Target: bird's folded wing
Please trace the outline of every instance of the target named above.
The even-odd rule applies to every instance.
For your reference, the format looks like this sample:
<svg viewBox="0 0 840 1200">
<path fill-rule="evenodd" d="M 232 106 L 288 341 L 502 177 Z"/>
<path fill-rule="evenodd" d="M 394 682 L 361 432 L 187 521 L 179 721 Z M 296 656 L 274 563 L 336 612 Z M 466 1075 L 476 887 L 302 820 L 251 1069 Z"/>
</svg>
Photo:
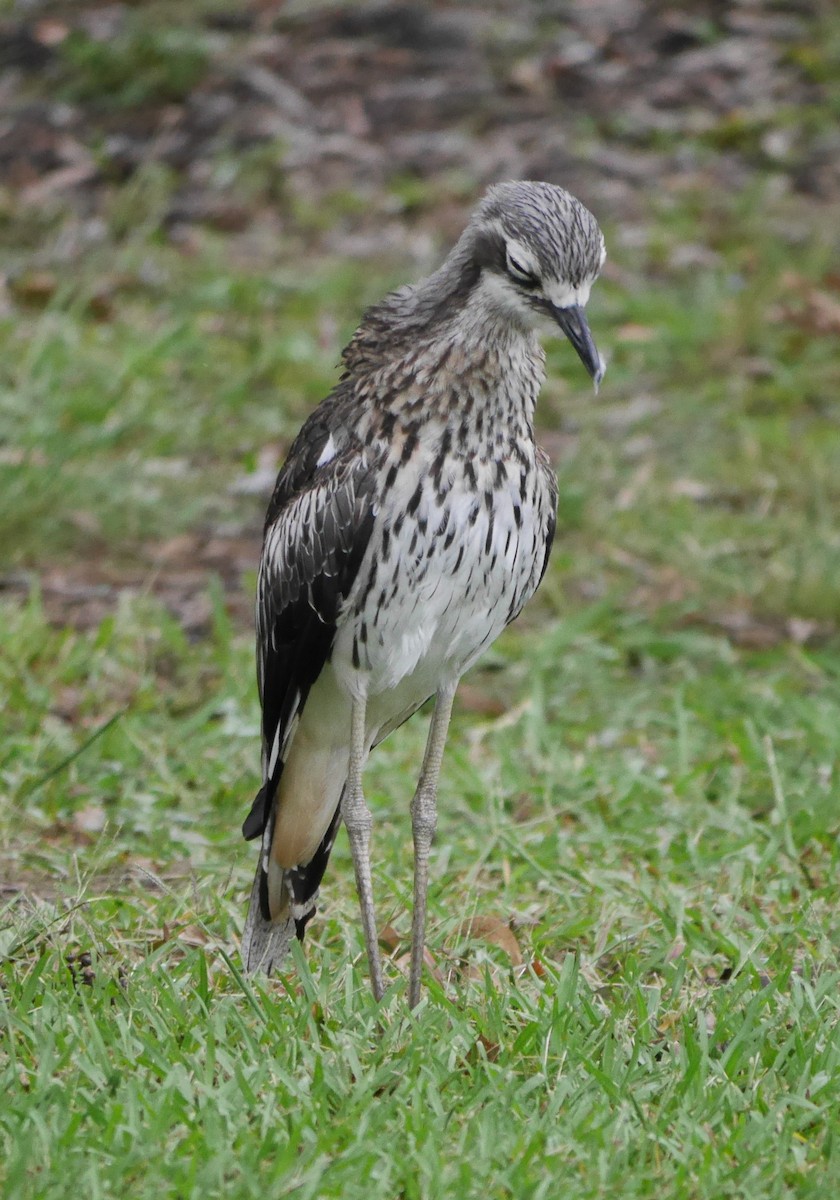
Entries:
<svg viewBox="0 0 840 1200">
<path fill-rule="evenodd" d="M 370 539 L 374 517 L 373 490 L 376 472 L 372 460 L 357 444 L 318 465 L 303 486 L 285 498 L 281 495 L 286 482 L 282 472 L 275 495 L 281 502 L 272 504 L 266 528 L 258 581 L 256 614 L 258 683 L 263 709 L 263 786 L 242 829 L 247 839 L 260 835 L 269 820 L 274 794 L 297 722 L 311 688 L 330 656 L 343 603 L 351 590 Z"/>
</svg>

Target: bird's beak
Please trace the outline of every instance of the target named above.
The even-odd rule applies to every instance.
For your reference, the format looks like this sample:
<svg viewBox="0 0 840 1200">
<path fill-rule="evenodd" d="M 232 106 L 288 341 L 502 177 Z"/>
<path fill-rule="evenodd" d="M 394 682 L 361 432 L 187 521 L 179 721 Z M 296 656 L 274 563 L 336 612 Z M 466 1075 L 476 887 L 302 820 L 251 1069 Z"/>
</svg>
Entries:
<svg viewBox="0 0 840 1200">
<path fill-rule="evenodd" d="M 578 305 L 559 307 L 550 305 L 551 314 L 577 352 L 580 358 L 594 382 L 596 393 L 604 374 L 605 367 L 593 339 L 583 308 Z"/>
</svg>

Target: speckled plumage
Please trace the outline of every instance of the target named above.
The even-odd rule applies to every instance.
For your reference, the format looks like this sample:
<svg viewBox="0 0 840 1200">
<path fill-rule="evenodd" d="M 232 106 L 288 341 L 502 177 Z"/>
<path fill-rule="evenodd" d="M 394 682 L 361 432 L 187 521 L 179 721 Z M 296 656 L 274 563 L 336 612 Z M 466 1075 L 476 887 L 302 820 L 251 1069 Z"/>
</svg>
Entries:
<svg viewBox="0 0 840 1200">
<path fill-rule="evenodd" d="M 597 381 L 603 370 L 581 311 L 603 261 L 603 242 L 594 217 L 566 192 L 546 184 L 514 183 L 491 189 L 440 271 L 416 285 L 398 290 L 368 311 L 343 355 L 345 370 L 337 387 L 304 424 L 280 473 L 267 516 L 257 599 L 258 672 L 263 711 L 263 787 L 243 828 L 246 836 L 264 839 L 242 948 L 247 968 L 269 970 L 280 962 L 293 935 L 303 936 L 337 829 L 348 772 L 354 705 L 363 712 L 364 754 L 432 695 L 454 692 L 457 680 L 530 599 L 544 573 L 554 534 L 557 486 L 548 458 L 534 440 L 533 413 L 544 374 L 544 356 L 534 329 L 541 316 L 555 316 Z"/>
</svg>

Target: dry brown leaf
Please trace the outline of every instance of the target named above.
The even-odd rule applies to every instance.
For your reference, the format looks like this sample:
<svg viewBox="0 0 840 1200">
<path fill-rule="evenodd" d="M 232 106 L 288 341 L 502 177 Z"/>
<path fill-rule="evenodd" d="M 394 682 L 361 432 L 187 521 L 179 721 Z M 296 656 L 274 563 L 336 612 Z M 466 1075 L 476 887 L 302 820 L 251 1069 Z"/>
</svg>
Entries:
<svg viewBox="0 0 840 1200">
<path fill-rule="evenodd" d="M 519 944 L 509 925 L 497 916 L 487 915 L 473 917 L 464 927 L 464 934 L 469 939 L 483 941 L 499 946 L 508 956 L 512 966 L 521 966 L 524 960 Z"/>
<path fill-rule="evenodd" d="M 201 927 L 195 924 L 191 924 L 183 927 L 177 931 L 177 937 L 180 942 L 190 947 L 203 947 L 209 944 L 211 939 L 205 930 Z"/>
<path fill-rule="evenodd" d="M 152 949 L 157 949 L 171 941 L 190 948 L 203 947 L 209 944 L 211 939 L 203 928 L 195 924 L 181 925 L 164 922 L 160 932 L 153 933 L 150 937 L 150 945 Z"/>
<path fill-rule="evenodd" d="M 493 1062 L 497 1061 L 500 1051 L 500 1045 L 488 1039 L 485 1035 L 481 1034 L 478 1039 L 478 1043 L 483 1047 L 488 1061 Z"/>
<path fill-rule="evenodd" d="M 428 948 L 424 947 L 423 957 L 425 966 L 438 983 L 443 985 L 444 981 L 442 973 Z M 394 958 L 394 965 L 399 969 L 401 973 L 407 977 L 410 971 L 411 957 L 410 951 Z"/>
<path fill-rule="evenodd" d="M 392 925 L 387 925 L 378 932 L 378 940 L 381 947 L 390 954 L 395 954 L 398 949 L 403 945 L 405 939 L 402 936 Z"/>
</svg>

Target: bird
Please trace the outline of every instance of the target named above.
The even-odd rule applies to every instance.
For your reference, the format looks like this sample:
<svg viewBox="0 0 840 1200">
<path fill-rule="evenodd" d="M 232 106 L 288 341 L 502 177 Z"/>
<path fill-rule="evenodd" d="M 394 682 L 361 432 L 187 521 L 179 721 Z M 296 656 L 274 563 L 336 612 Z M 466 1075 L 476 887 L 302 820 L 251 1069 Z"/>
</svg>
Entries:
<svg viewBox="0 0 840 1200">
<path fill-rule="evenodd" d="M 266 515 L 256 597 L 257 673 L 262 712 L 262 785 L 242 828 L 245 839 L 262 839 L 241 948 L 245 972 L 272 974 L 281 964 L 295 936 L 302 942 L 341 822 L 349 836 L 372 992 L 378 1002 L 385 990 L 374 908 L 370 854 L 372 817 L 363 792 L 363 768 L 372 749 L 434 696 L 434 705 L 420 775 L 410 806 L 414 851 L 414 892 L 408 1002 L 413 1009 L 421 998 L 430 851 L 436 829 L 438 781 L 455 692 L 461 677 L 524 607 L 544 576 L 556 528 L 557 480 L 547 455 L 534 439 L 534 410 L 546 372 L 540 332 L 562 330 L 598 389 L 605 368 L 583 311 L 605 259 L 604 237 L 592 213 L 567 190 L 544 181 L 508 181 L 489 187 L 444 263 L 429 277 L 394 291 L 368 309 L 342 354 L 340 381 L 304 422 L 280 470 Z"/>
</svg>

